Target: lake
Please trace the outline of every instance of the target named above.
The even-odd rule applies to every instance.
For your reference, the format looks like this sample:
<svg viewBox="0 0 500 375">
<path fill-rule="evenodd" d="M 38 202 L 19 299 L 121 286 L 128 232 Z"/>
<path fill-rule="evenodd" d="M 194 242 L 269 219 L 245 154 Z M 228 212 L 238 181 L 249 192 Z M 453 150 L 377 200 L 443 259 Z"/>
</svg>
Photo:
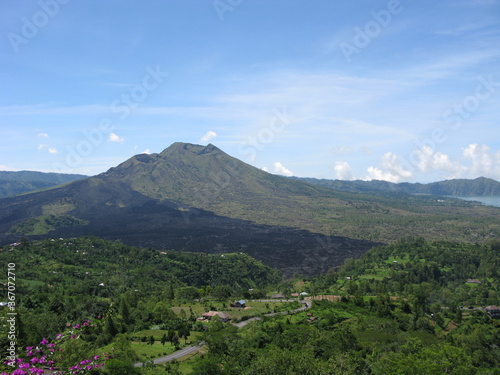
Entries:
<svg viewBox="0 0 500 375">
<path fill-rule="evenodd" d="M 470 201 L 478 201 L 486 205 L 500 207 L 500 196 L 481 196 L 475 197 L 471 196 L 463 197 L 457 196 L 453 196 L 451 197 Z"/>
</svg>

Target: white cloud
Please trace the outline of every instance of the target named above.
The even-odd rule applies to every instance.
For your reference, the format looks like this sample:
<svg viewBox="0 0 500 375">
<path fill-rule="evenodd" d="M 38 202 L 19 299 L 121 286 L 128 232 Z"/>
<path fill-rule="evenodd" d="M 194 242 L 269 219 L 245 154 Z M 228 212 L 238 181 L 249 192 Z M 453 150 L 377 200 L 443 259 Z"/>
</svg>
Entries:
<svg viewBox="0 0 500 375">
<path fill-rule="evenodd" d="M 440 180 L 446 179 L 487 177 L 500 180 L 500 150 L 493 152 L 488 145 L 470 144 L 462 149 L 462 155 L 454 159 L 445 153 L 439 152 L 435 152 L 433 148 L 429 146 L 425 146 L 419 149 L 413 151 L 414 164 L 416 172 L 434 176 Z M 369 180 L 374 179 L 395 182 L 407 181 L 413 178 L 414 174 L 403 168 L 400 158 L 396 155 L 389 152 L 384 155 L 381 160 L 380 166 L 376 167 L 372 166 L 367 169 L 368 174 L 365 178 Z"/>
<path fill-rule="evenodd" d="M 109 142 L 121 143 L 124 142 L 124 138 L 119 136 L 118 135 L 114 133 L 110 133 L 108 139 Z"/>
<path fill-rule="evenodd" d="M 49 137 L 47 133 L 38 133 L 38 137 L 43 138 L 47 138 Z"/>
<path fill-rule="evenodd" d="M 55 148 L 53 148 L 49 147 L 47 150 L 50 154 L 57 154 L 58 152 L 59 151 Z"/>
<path fill-rule="evenodd" d="M 370 166 L 367 170 L 368 173 L 365 179 L 370 180 L 382 180 L 397 183 L 403 180 L 407 180 L 413 177 L 412 173 L 404 168 L 400 159 L 397 155 L 390 152 L 388 152 L 382 156 L 380 166 L 381 168 Z"/>
<path fill-rule="evenodd" d="M 268 168 L 266 167 L 263 167 L 260 169 L 266 172 L 269 172 Z"/>
<path fill-rule="evenodd" d="M 275 162 L 274 165 L 274 169 L 275 173 L 282 175 L 289 176 L 293 176 L 293 172 L 290 171 L 290 170 L 283 166 L 284 165 L 280 162 Z"/>
<path fill-rule="evenodd" d="M 204 142 L 203 143 L 207 142 L 212 139 L 216 137 L 217 135 L 217 133 L 213 131 L 209 130 L 206 134 L 201 137 L 200 142 Z"/>
<path fill-rule="evenodd" d="M 151 154 L 151 151 L 148 149 L 147 149 L 143 151 L 142 154 Z"/>
<path fill-rule="evenodd" d="M 482 176 L 498 179 L 500 178 L 500 150 L 494 153 L 490 151 L 490 147 L 486 145 L 471 144 L 463 149 L 463 156 L 470 163 L 467 167 L 467 173 L 470 178 L 474 178 Z"/>
<path fill-rule="evenodd" d="M 403 178 L 407 179 L 412 177 L 412 173 L 404 168 L 401 161 L 397 155 L 390 152 L 388 152 L 382 156 L 381 162 L 381 166 L 386 169 L 392 174 L 401 176 Z"/>
<path fill-rule="evenodd" d="M 336 161 L 334 167 L 333 167 L 336 178 L 342 180 L 352 180 L 352 167 L 347 162 L 343 161 Z"/>
<path fill-rule="evenodd" d="M 401 181 L 401 176 L 393 174 L 389 172 L 385 172 L 378 168 L 372 166 L 367 169 L 368 174 L 365 178 L 365 179 L 370 181 L 371 180 L 380 180 L 387 181 L 395 183 L 397 183 Z"/>
<path fill-rule="evenodd" d="M 425 146 L 420 149 L 414 151 L 418 164 L 416 165 L 419 171 L 425 173 L 440 172 L 444 173 L 443 178 L 449 179 L 462 177 L 466 171 L 466 167 L 457 161 L 452 161 L 449 156 L 440 152 L 436 152 L 429 146 Z"/>
<path fill-rule="evenodd" d="M 10 170 L 6 165 L 0 165 L 0 171 L 5 171 Z"/>
</svg>

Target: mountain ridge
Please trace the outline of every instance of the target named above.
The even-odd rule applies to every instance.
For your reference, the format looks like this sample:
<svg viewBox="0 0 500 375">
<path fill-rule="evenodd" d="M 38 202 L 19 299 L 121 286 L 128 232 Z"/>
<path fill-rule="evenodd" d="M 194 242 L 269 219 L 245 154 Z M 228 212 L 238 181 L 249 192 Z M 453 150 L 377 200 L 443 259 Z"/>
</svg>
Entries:
<svg viewBox="0 0 500 375">
<path fill-rule="evenodd" d="M 392 241 L 409 234 L 438 239 L 454 238 L 470 242 L 487 240 L 493 236 L 500 236 L 500 228 L 496 220 L 498 211 L 458 200 L 416 196 L 400 193 L 385 196 L 335 191 L 325 187 L 270 174 L 230 156 L 213 145 L 204 146 L 181 143 L 175 143 L 160 153 L 136 155 L 101 174 L 42 191 L 0 199 L 0 243 L 14 242 L 24 235 L 35 238 L 93 235 L 138 246 L 212 253 L 242 251 L 290 275 L 295 272 L 312 275 L 340 265 L 345 258 L 359 256 L 373 246 Z"/>
<path fill-rule="evenodd" d="M 41 189 L 49 188 L 55 186 L 65 183 L 89 177 L 84 175 L 76 174 L 68 174 L 31 171 L 24 170 L 22 171 L 0 171 L 0 198 L 11 196 Z"/>
<path fill-rule="evenodd" d="M 372 192 L 400 192 L 410 194 L 422 194 L 464 197 L 469 196 L 500 196 L 500 182 L 490 178 L 480 177 L 473 179 L 453 179 L 428 183 L 410 183 L 408 182 L 396 183 L 380 180 L 373 180 L 369 181 L 361 180 L 336 180 L 309 178 L 292 177 L 312 184 L 329 188 L 335 190 L 363 193 Z"/>
</svg>

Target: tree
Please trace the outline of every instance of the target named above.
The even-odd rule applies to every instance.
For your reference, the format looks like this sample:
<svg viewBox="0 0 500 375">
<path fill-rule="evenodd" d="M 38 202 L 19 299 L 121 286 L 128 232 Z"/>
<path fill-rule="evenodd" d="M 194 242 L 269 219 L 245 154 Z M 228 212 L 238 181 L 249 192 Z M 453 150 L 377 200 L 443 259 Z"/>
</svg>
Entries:
<svg viewBox="0 0 500 375">
<path fill-rule="evenodd" d="M 155 341 L 154 337 L 152 335 L 151 337 L 150 335 L 148 344 L 152 346 L 154 345 Z"/>
<path fill-rule="evenodd" d="M 91 356 L 93 352 L 93 347 L 91 343 L 85 342 L 81 340 L 70 340 L 65 342 L 62 347 L 64 355 L 59 363 L 60 367 L 67 368 L 75 364 L 80 362 L 84 358 L 92 357 Z"/>
<path fill-rule="evenodd" d="M 110 335 L 111 337 L 115 337 L 118 333 L 118 329 L 117 329 L 115 324 L 111 316 L 107 318 L 109 319 L 108 320 L 106 326 L 106 333 Z"/>
<path fill-rule="evenodd" d="M 177 333 L 173 333 L 175 334 L 171 337 L 171 342 L 177 349 L 179 342 L 179 337 Z"/>
<path fill-rule="evenodd" d="M 218 300 L 224 300 L 230 297 L 232 293 L 232 291 L 230 287 L 225 285 L 220 285 L 216 287 L 215 287 L 212 292 L 213 297 L 217 299 Z"/>
<path fill-rule="evenodd" d="M 128 325 L 131 324 L 131 320 L 129 308 L 128 304 L 123 296 L 121 297 L 119 308 L 119 312 L 122 317 L 124 324 Z"/>
<path fill-rule="evenodd" d="M 183 287 L 178 290 L 178 298 L 190 300 L 194 299 L 199 298 L 199 291 L 196 287 L 188 286 L 187 287 Z"/>
<path fill-rule="evenodd" d="M 169 284 L 167 291 L 167 296 L 165 297 L 169 300 L 173 300 L 175 297 L 173 286 L 172 284 Z"/>
<path fill-rule="evenodd" d="M 164 333 L 161 338 L 161 342 L 163 346 L 164 346 L 167 341 L 170 341 L 167 339 L 167 335 Z"/>
<path fill-rule="evenodd" d="M 166 321 L 167 320 L 171 319 L 175 319 L 176 317 L 175 313 L 172 310 L 169 304 L 165 302 L 158 302 L 153 309 L 153 314 L 155 322 L 156 323 L 161 323 Z"/>
<path fill-rule="evenodd" d="M 191 330 L 191 326 L 188 322 L 184 322 L 179 326 L 178 330 L 178 334 L 179 336 L 184 338 L 186 342 L 188 336 L 190 335 Z"/>
</svg>

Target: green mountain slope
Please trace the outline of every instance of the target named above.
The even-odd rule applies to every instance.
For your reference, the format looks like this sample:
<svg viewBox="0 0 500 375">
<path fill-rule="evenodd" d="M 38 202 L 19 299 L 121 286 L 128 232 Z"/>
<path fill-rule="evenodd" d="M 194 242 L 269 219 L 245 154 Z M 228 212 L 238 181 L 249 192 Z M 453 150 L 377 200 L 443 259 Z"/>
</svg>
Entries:
<svg viewBox="0 0 500 375">
<path fill-rule="evenodd" d="M 0 171 L 0 198 L 6 197 L 46 188 L 81 179 L 88 177 L 83 175 L 74 174 L 46 173 L 30 171 L 21 171 L 17 172 L 9 171 Z"/>
<path fill-rule="evenodd" d="M 406 235 L 409 225 L 414 235 L 429 235 L 433 238 L 444 239 L 450 236 L 464 240 L 470 240 L 489 236 L 499 230 L 492 215 L 497 211 L 493 209 L 475 207 L 470 203 L 442 199 L 435 197 L 411 196 L 403 192 L 396 194 L 353 193 L 329 189 L 322 186 L 312 186 L 299 180 L 273 175 L 246 164 L 228 155 L 213 145 L 203 146 L 180 143 L 175 143 L 160 154 L 138 155 L 111 169 L 102 176 L 109 180 L 125 182 L 134 190 L 154 199 L 169 199 L 214 212 L 219 215 L 246 220 L 261 224 L 286 226 L 304 229 L 312 232 L 379 241 L 390 241 Z M 466 216 L 474 210 L 474 224 Z"/>
<path fill-rule="evenodd" d="M 242 162 L 228 155 L 213 145 L 203 146 L 179 143 L 175 143 L 160 154 L 144 155 L 137 155 L 100 176 L 109 181 L 121 181 L 127 184 L 134 190 L 154 199 L 168 199 L 184 203 L 191 206 L 213 211 L 222 215 L 244 219 L 254 220 L 262 224 L 302 226 L 294 220 L 296 209 L 307 215 L 306 204 L 301 203 L 298 197 L 312 198 L 331 195 L 330 191 L 270 174 Z M 292 209 L 294 214 L 289 214 Z M 294 206 L 289 205 L 293 201 Z"/>
</svg>

